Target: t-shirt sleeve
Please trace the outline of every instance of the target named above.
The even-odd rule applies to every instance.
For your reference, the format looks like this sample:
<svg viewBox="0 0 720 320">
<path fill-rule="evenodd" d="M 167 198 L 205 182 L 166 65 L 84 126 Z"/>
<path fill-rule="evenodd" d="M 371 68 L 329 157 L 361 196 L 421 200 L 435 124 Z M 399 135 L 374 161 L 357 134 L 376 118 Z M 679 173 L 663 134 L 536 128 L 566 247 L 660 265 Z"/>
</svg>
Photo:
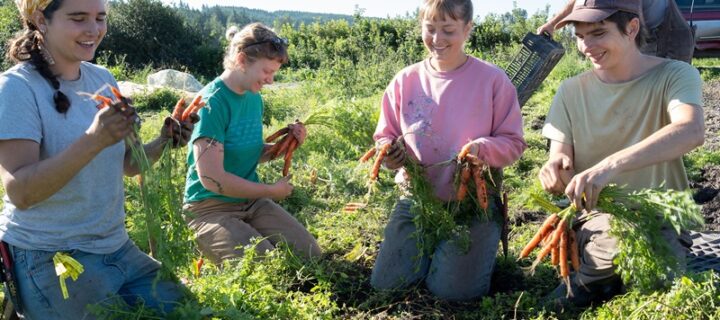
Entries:
<svg viewBox="0 0 720 320">
<path fill-rule="evenodd" d="M 5 75 L 0 77 L 0 123 L 11 125 L 0 125 L 0 140 L 22 139 L 31 140 L 40 144 L 43 136 L 41 120 L 34 93 L 25 81 L 13 76 Z"/>
<path fill-rule="evenodd" d="M 667 110 L 669 112 L 676 107 L 683 104 L 688 104 L 703 107 L 702 96 L 702 80 L 698 70 L 683 62 L 677 62 L 678 68 L 677 66 L 676 71 L 672 72 L 667 92 L 667 99 L 668 103 Z"/>
<path fill-rule="evenodd" d="M 542 130 L 542 135 L 551 140 L 567 144 L 572 144 L 573 139 L 572 134 L 572 125 L 568 111 L 568 107 L 565 98 L 566 86 L 564 82 L 558 89 L 556 94 L 553 99 L 546 121 Z"/>
<path fill-rule="evenodd" d="M 195 140 L 201 137 L 204 137 L 212 139 L 220 143 L 225 143 L 225 138 L 226 128 L 229 122 L 228 107 L 223 104 L 220 100 L 215 97 L 210 97 L 207 101 L 205 107 L 201 108 L 198 114 L 201 120 L 196 124 L 191 137 L 190 144 L 194 143 Z"/>
</svg>

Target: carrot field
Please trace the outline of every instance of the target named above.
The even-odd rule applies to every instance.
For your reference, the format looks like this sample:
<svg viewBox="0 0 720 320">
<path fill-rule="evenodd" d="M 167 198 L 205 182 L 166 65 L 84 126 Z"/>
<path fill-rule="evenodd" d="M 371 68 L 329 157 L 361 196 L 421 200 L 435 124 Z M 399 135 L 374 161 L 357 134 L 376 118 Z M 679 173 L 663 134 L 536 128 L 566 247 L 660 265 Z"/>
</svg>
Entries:
<svg viewBox="0 0 720 320">
<path fill-rule="evenodd" d="M 383 168 L 374 182 L 368 176 L 374 162 L 357 161 L 373 145 L 372 134 L 377 122 L 382 92 L 396 71 L 424 56 L 414 19 L 404 18 L 374 20 L 355 17 L 353 24 L 346 21 L 277 26 L 281 35 L 290 39 L 291 64 L 282 69 L 276 79 L 284 86 L 263 89 L 265 136 L 312 114 L 323 114 L 323 123 L 308 126 L 308 138 L 294 153 L 289 169 L 294 187 L 292 195 L 280 203 L 316 236 L 324 255 L 310 260 L 295 256 L 284 246 L 263 257 L 256 257 L 254 250 L 245 250 L 247 256 L 218 266 L 205 259 L 201 269 L 196 264 L 202 257 L 185 222 L 181 206 L 186 171 L 186 149 L 168 150 L 144 177 L 142 187 L 134 177 L 125 177 L 127 226 L 134 243 L 149 253 L 163 263 L 163 276 L 185 282 L 189 300 L 178 306 L 171 319 L 654 319 L 720 319 L 720 292 L 716 287 L 720 276 L 710 272 L 680 276 L 667 288 L 645 293 L 630 288 L 627 293 L 589 309 L 550 310 L 542 307 L 540 300 L 560 283 L 557 270 L 548 262 L 541 262 L 530 275 L 531 259 L 516 260 L 547 215 L 540 210 L 526 205 L 537 186 L 537 171 L 546 159 L 547 145 L 539 132 L 560 82 L 589 68 L 589 64 L 576 52 L 570 34 L 558 34 L 568 52 L 523 109 L 525 139 L 529 146 L 520 160 L 504 171 L 504 185 L 509 194 L 510 236 L 508 257 L 499 250 L 490 295 L 470 302 L 449 302 L 436 299 L 421 285 L 393 293 L 372 290 L 368 281 L 389 215 L 400 192 L 394 184 L 391 172 Z M 518 48 L 519 35 L 536 28 L 548 15 L 512 12 L 505 20 L 499 15 L 494 24 L 486 18 L 474 34 L 467 52 L 505 68 Z M 164 117 L 169 115 L 181 93 L 165 89 L 132 96 L 143 120 L 140 136 L 147 141 L 157 134 Z M 146 73 L 176 64 L 151 63 L 135 67 L 110 53 L 96 61 L 107 66 L 119 80 L 142 82 Z M 687 156 L 685 162 L 692 181 L 701 182 L 707 169 L 720 166 L 720 148 L 706 145 Z M 93 310 L 102 319 L 159 319 L 163 318 L 141 307 L 130 310 L 119 305 L 93 305 Z M 704 67 L 702 74 L 708 88 L 720 88 L 720 74 L 712 66 L 720 66 L 720 60 L 713 58 L 696 59 L 694 65 Z M 283 158 L 258 166 L 261 180 L 272 183 L 281 177 L 284 167 Z M 707 113 L 717 114 L 720 100 L 709 94 L 705 108 Z M 213 69 L 195 73 L 204 83 L 213 79 Z M 353 210 L 342 210 L 349 203 L 354 203 Z M 193 65 L 186 65 L 188 71 L 194 71 Z"/>
</svg>

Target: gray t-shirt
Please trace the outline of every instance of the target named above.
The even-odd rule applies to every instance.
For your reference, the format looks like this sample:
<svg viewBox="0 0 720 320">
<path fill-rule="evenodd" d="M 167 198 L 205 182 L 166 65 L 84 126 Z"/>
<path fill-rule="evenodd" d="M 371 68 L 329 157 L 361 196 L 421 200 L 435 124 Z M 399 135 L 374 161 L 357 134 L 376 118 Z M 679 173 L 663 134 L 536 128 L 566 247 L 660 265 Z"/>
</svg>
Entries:
<svg viewBox="0 0 720 320">
<path fill-rule="evenodd" d="M 668 5 L 668 0 L 642 0 L 642 6 L 643 18 L 648 29 L 653 29 L 657 27 L 661 24 L 665 17 L 666 10 Z"/>
<path fill-rule="evenodd" d="M 25 210 L 18 209 L 4 196 L 4 207 L 0 216 L 0 238 L 14 246 L 26 249 L 53 251 L 78 250 L 99 254 L 107 254 L 117 250 L 129 239 L 124 224 L 123 160 L 126 147 L 122 141 L 103 150 L 60 190 L 49 198 Z M 29 63 L 22 63 L 0 74 L 0 140 L 20 139 L 36 141 L 40 146 L 40 161 L 57 155 L 74 143 L 92 123 L 97 110 L 97 102 L 77 93 L 82 92 L 93 93 L 107 84 L 117 86 L 115 79 L 105 68 L 89 63 L 82 63 L 80 68 L 81 74 L 79 80 L 69 81 L 60 80 L 60 90 L 70 98 L 71 106 L 66 114 L 57 113 L 53 99 L 54 89 Z M 112 98 L 110 90 L 106 87 L 102 94 Z"/>
</svg>

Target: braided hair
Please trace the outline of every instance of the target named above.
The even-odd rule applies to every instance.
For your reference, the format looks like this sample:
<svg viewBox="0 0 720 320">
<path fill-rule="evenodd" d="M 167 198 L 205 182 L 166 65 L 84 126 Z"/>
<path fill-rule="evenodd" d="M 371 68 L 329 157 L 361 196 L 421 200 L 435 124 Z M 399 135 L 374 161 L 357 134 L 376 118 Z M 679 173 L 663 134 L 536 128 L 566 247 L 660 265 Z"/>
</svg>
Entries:
<svg viewBox="0 0 720 320">
<path fill-rule="evenodd" d="M 55 91 L 54 100 L 56 110 L 60 113 L 66 114 L 70 107 L 70 100 L 64 93 L 60 91 L 60 83 L 56 75 L 50 69 L 50 62 L 51 58 L 44 47 L 44 41 L 43 34 L 33 22 L 23 19 L 24 29 L 19 32 L 17 36 L 9 41 L 9 50 L 7 53 L 7 57 L 16 63 L 27 61 L 32 64 L 35 68 L 51 85 Z M 42 12 L 46 20 L 50 20 L 54 12 L 58 10 L 64 0 L 53 0 Z"/>
</svg>

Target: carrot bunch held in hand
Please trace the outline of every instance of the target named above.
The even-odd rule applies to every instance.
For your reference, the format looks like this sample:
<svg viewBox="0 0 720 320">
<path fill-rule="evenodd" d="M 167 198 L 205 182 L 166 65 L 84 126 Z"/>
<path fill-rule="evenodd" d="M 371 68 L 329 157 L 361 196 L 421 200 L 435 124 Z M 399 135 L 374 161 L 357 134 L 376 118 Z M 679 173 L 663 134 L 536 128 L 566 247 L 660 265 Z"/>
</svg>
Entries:
<svg viewBox="0 0 720 320">
<path fill-rule="evenodd" d="M 472 142 L 465 145 L 458 154 L 457 161 L 459 168 L 459 184 L 456 193 L 456 201 L 463 201 L 467 196 L 469 188 L 470 179 L 472 178 L 475 185 L 477 201 L 479 205 L 483 210 L 487 210 L 489 205 L 489 201 L 487 189 L 487 184 L 485 178 L 485 174 L 488 170 L 488 166 L 475 155 L 469 152 L 473 144 Z"/>
<path fill-rule="evenodd" d="M 207 104 L 203 101 L 201 101 L 202 97 L 201 95 L 197 95 L 187 107 L 185 107 L 185 98 L 180 98 L 176 104 L 171 116 L 173 119 L 179 122 L 183 122 L 187 121 L 191 114 L 196 113 Z"/>
<path fill-rule="evenodd" d="M 574 230 L 572 229 L 571 225 L 576 213 L 575 207 L 572 205 L 562 210 L 543 199 L 532 194 L 534 200 L 544 208 L 554 212 L 549 216 L 546 219 L 530 241 L 526 245 L 521 252 L 518 260 L 528 257 L 535 248 L 542 247 L 531 267 L 532 273 L 547 255 L 551 255 L 551 264 L 560 268 L 560 276 L 566 284 L 568 290 L 567 295 L 572 297 L 571 287 L 569 283 L 570 271 L 568 261 L 569 259 L 574 271 L 578 271 L 580 267 L 579 250 Z"/>
<path fill-rule="evenodd" d="M 297 137 L 293 133 L 291 129 L 292 125 L 288 125 L 269 136 L 265 139 L 265 142 L 269 143 L 274 141 L 281 137 L 283 137 L 265 152 L 270 156 L 271 160 L 276 158 L 284 153 L 284 157 L 283 176 L 288 176 L 294 151 L 299 147 L 299 142 Z M 303 125 L 303 122 L 296 120 L 294 124 L 297 125 Z"/>
<path fill-rule="evenodd" d="M 369 175 L 371 183 L 372 182 L 376 181 L 379 174 L 380 167 L 390 151 L 393 147 L 400 148 L 404 148 L 402 136 L 389 143 L 373 147 L 366 152 L 366 153 L 358 160 L 363 163 L 368 161 L 377 154 Z"/>
</svg>

